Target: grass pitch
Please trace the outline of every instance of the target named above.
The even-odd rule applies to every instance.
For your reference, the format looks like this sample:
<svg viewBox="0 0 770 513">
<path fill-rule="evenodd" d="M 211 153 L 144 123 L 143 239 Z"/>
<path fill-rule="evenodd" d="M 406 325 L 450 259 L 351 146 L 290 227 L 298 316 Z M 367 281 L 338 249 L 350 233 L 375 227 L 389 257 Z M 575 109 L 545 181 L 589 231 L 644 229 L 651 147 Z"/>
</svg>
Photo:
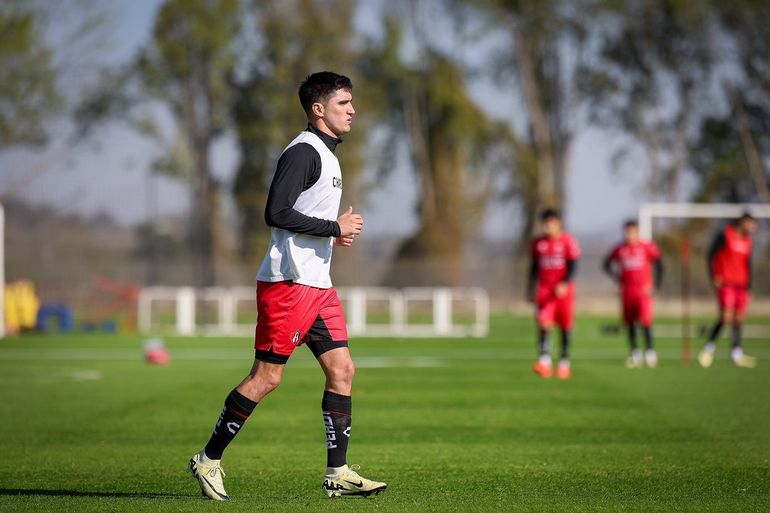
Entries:
<svg viewBox="0 0 770 513">
<path fill-rule="evenodd" d="M 173 362 L 167 368 L 142 363 L 141 338 L 104 335 L 28 337 L 0 342 L 0 511 L 162 512 L 347 511 L 408 512 L 431 511 L 755 511 L 770 512 L 770 349 L 766 341 L 749 341 L 746 352 L 761 357 L 757 370 L 736 369 L 726 360 L 727 342 L 721 342 L 717 360 L 710 370 L 680 363 L 679 342 L 659 341 L 661 363 L 659 369 L 624 369 L 625 344 L 620 336 L 600 336 L 599 320 L 581 319 L 575 334 L 572 381 L 540 380 L 530 372 L 534 354 L 533 329 L 530 319 L 495 318 L 492 335 L 486 340 L 353 340 L 351 348 L 358 365 L 354 396 L 354 419 L 349 462 L 362 464 L 361 474 L 389 483 L 387 493 L 375 498 L 326 499 L 320 488 L 325 462 L 325 442 L 320 410 L 323 376 L 306 348 L 300 348 L 288 365 L 282 386 L 259 406 L 223 459 L 231 502 L 224 504 L 201 499 L 197 485 L 184 470 L 188 458 L 206 442 L 225 396 L 251 365 L 251 341 L 242 339 L 167 339 Z"/>
</svg>

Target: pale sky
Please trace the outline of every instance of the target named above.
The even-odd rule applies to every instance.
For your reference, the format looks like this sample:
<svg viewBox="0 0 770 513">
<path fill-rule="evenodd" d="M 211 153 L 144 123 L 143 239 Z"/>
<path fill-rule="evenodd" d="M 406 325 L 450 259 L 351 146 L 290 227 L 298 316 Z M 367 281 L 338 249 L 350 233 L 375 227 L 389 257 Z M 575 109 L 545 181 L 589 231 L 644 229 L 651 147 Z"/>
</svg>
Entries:
<svg viewBox="0 0 770 513">
<path fill-rule="evenodd" d="M 134 224 L 147 219 L 148 164 L 159 149 L 124 128 L 107 127 L 99 137 L 98 148 L 84 147 L 69 152 L 62 140 L 55 140 L 44 153 L 18 150 L 0 155 L 0 193 L 11 191 L 35 204 L 52 206 L 67 212 L 89 215 L 104 211 L 123 224 Z M 567 209 L 567 226 L 579 234 L 613 240 L 618 237 L 621 220 L 634 216 L 644 199 L 642 193 L 643 171 L 627 173 L 620 178 L 609 170 L 612 142 L 607 134 L 591 128 L 579 133 L 574 142 Z M 388 182 L 378 185 L 365 204 L 358 208 L 365 216 L 368 234 L 376 235 L 406 235 L 416 227 L 413 211 L 417 199 L 416 182 L 404 165 L 392 174 Z M 106 58 L 113 63 L 126 62 L 148 38 L 154 14 L 161 0 L 118 0 L 107 4 L 115 11 L 111 47 Z M 164 179 L 156 179 L 161 214 L 182 214 L 186 211 L 189 192 L 182 184 Z M 234 174 L 238 156 L 233 140 L 227 139 L 216 145 L 214 162 L 215 174 L 229 186 Z M 506 238 L 516 217 L 515 208 L 494 206 L 489 209 L 484 231 L 492 238 Z M 471 84 L 471 91 L 486 95 L 490 94 L 483 84 Z M 505 104 L 506 99 L 500 95 L 492 109 L 516 108 Z"/>
</svg>

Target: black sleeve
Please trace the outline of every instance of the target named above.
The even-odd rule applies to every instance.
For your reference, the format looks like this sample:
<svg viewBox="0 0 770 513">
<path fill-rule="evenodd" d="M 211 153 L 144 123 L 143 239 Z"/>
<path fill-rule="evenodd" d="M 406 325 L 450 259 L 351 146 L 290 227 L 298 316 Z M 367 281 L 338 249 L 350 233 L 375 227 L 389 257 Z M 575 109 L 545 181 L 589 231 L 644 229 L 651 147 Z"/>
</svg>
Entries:
<svg viewBox="0 0 770 513">
<path fill-rule="evenodd" d="M 531 261 L 528 278 L 527 287 L 528 292 L 533 293 L 537 277 L 538 269 L 538 259 L 534 256 L 532 256 Z"/>
<path fill-rule="evenodd" d="M 707 265 L 709 276 L 713 276 L 713 261 L 719 251 L 725 246 L 726 242 L 724 232 L 720 232 L 718 236 L 715 238 L 710 247 L 707 254 Z"/>
<path fill-rule="evenodd" d="M 340 233 L 340 228 L 337 222 L 308 216 L 299 212 L 293 208 L 296 201 L 301 193 L 314 185 L 320 177 L 321 169 L 321 162 L 319 154 L 310 144 L 301 143 L 293 146 L 285 151 L 279 159 L 276 171 L 269 190 L 265 212 L 265 220 L 268 226 L 279 228 L 297 233 L 321 237 L 338 237 Z"/>
<path fill-rule="evenodd" d="M 571 282 L 577 269 L 577 260 L 567 260 L 566 262 L 567 272 L 565 276 L 563 281 L 567 283 Z"/>
<path fill-rule="evenodd" d="M 748 275 L 747 286 L 747 290 L 751 290 L 753 273 L 752 262 L 752 257 L 753 249 L 751 254 L 749 252 L 747 265 Z"/>
<path fill-rule="evenodd" d="M 662 283 L 664 269 L 662 259 L 658 258 L 653 262 L 654 286 L 657 291 L 660 287 Z"/>
<path fill-rule="evenodd" d="M 617 281 L 619 278 L 618 274 L 613 267 L 612 252 L 605 257 L 602 266 L 603 271 L 614 281 Z"/>
</svg>

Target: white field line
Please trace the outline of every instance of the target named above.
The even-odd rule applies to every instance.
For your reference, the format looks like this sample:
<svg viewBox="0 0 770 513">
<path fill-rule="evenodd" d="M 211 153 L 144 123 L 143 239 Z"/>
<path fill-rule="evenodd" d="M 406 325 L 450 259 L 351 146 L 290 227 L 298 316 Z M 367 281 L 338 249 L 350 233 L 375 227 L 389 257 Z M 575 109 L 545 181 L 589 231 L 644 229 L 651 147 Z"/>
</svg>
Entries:
<svg viewBox="0 0 770 513">
<path fill-rule="evenodd" d="M 452 350 L 432 355 L 408 355 L 354 356 L 354 360 L 359 368 L 427 368 L 453 366 L 464 364 L 471 364 L 475 361 L 503 360 L 508 361 L 534 361 L 535 357 L 533 349 L 523 349 L 479 350 Z M 0 349 L 0 362 L 83 361 L 110 362 L 143 361 L 143 351 L 120 348 L 111 349 L 97 348 L 42 349 L 12 348 L 14 349 Z M 253 357 L 253 351 L 227 348 L 216 349 L 212 348 L 196 349 L 170 349 L 171 361 L 250 361 Z M 624 349 L 610 350 L 596 350 L 575 348 L 573 361 L 623 361 L 625 357 Z M 318 364 L 306 354 L 300 354 L 290 360 L 289 366 L 299 368 L 315 368 Z M 658 351 L 661 360 L 677 361 L 681 359 L 681 350 L 677 348 L 663 348 Z M 761 360 L 770 360 L 770 348 L 748 348 L 747 353 L 757 357 Z M 727 347 L 718 349 L 717 357 L 726 359 L 728 351 Z M 92 378 L 88 374 L 83 374 L 79 380 L 86 381 Z"/>
<path fill-rule="evenodd" d="M 38 385 L 87 382 L 92 381 L 100 381 L 103 376 L 100 371 L 93 369 L 61 369 L 51 372 L 36 372 L 23 376 L 6 376 L 3 380 L 3 385 L 16 384 L 31 384 Z"/>
</svg>

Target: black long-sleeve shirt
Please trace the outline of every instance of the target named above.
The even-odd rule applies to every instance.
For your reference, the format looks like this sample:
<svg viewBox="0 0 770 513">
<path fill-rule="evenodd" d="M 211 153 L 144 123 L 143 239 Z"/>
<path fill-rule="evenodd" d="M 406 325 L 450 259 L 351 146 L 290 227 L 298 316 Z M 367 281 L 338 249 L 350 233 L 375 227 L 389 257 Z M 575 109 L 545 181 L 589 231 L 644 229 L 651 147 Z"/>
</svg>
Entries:
<svg viewBox="0 0 770 513">
<path fill-rule="evenodd" d="M 285 150 L 278 161 L 276 171 L 269 189 L 265 212 L 265 220 L 268 226 L 283 229 L 297 233 L 321 237 L 340 237 L 340 225 L 335 221 L 308 216 L 294 209 L 294 205 L 302 192 L 307 190 L 317 182 L 321 175 L 321 158 L 316 149 L 306 143 L 299 143 Z M 342 140 L 324 133 L 309 124 L 306 130 L 312 132 L 320 138 L 333 154 L 337 146 Z"/>
</svg>

